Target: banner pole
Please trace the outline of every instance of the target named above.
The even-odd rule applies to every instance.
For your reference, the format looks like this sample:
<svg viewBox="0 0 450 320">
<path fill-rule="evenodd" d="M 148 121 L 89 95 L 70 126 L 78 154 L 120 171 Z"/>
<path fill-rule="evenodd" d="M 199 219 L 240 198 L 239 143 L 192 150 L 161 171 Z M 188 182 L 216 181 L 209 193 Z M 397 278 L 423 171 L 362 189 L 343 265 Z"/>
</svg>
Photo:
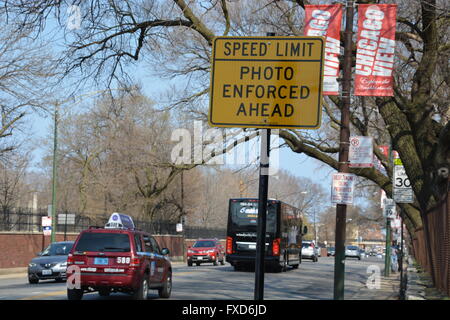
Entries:
<svg viewBox="0 0 450 320">
<path fill-rule="evenodd" d="M 338 171 L 344 173 L 349 173 L 349 168 L 348 164 L 350 129 L 349 122 L 350 113 L 352 78 L 352 46 L 353 26 L 354 4 L 354 0 L 348 0 L 346 4 L 346 25 L 344 33 L 344 61 L 343 70 L 342 93 L 341 125 L 340 134 L 339 161 Z M 334 300 L 344 300 L 345 261 L 346 220 L 347 204 L 336 204 L 336 221 L 335 244 L 334 288 Z"/>
</svg>

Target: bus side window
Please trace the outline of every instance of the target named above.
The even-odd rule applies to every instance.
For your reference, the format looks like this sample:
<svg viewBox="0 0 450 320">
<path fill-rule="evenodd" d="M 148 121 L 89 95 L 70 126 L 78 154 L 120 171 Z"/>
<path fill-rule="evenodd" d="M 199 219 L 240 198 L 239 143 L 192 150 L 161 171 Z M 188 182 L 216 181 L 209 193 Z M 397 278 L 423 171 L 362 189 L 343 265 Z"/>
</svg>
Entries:
<svg viewBox="0 0 450 320">
<path fill-rule="evenodd" d="M 290 227 L 289 233 L 288 235 L 289 245 L 293 244 L 296 245 L 299 239 L 299 233 L 298 226 L 294 225 L 293 225 L 291 226 Z"/>
</svg>

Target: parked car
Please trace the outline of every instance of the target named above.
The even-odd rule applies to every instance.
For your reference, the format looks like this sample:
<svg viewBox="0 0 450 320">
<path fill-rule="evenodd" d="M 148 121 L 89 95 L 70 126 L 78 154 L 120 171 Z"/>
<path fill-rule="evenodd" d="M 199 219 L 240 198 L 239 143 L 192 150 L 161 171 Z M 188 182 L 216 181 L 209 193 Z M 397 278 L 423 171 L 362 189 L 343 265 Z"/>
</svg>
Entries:
<svg viewBox="0 0 450 320">
<path fill-rule="evenodd" d="M 51 244 L 43 251 L 37 254 L 37 257 L 33 258 L 28 266 L 28 280 L 30 284 L 37 284 L 41 280 L 55 279 L 57 281 L 63 281 L 66 279 L 67 259 L 69 253 L 74 243 L 73 241 L 66 241 L 62 242 L 56 242 Z"/>
<path fill-rule="evenodd" d="M 193 246 L 188 248 L 187 253 L 187 262 L 188 266 L 192 266 L 194 262 L 198 266 L 202 263 L 213 263 L 216 267 L 220 262 L 221 266 L 225 264 L 225 252 L 223 247 L 220 242 L 216 239 L 202 239 L 196 241 Z"/>
<path fill-rule="evenodd" d="M 345 251 L 345 256 L 351 258 L 356 258 L 359 260 L 361 260 L 361 256 L 359 248 L 356 246 L 346 246 Z"/>
<path fill-rule="evenodd" d="M 327 256 L 334 256 L 335 254 L 335 249 L 334 247 L 330 247 L 328 248 L 327 249 Z"/>
<path fill-rule="evenodd" d="M 93 292 L 98 292 L 100 296 L 108 296 L 114 292 L 131 293 L 135 299 L 146 299 L 150 289 L 157 289 L 160 298 L 169 298 L 172 290 L 172 266 L 167 256 L 170 251 L 166 248 L 161 249 L 154 237 L 148 233 L 134 229 L 134 224 L 122 222 L 126 220 L 132 221 L 130 217 L 120 214 L 114 213 L 104 228 L 92 227 L 81 232 L 77 238 L 67 260 L 69 266 L 79 267 L 80 277 L 79 285 L 72 288 L 68 285 L 67 295 L 69 300 L 81 300 L 84 293 Z M 68 270 L 68 284 L 72 270 Z"/>
<path fill-rule="evenodd" d="M 301 255 L 302 253 L 302 258 L 310 259 L 314 261 L 312 262 L 317 262 L 318 260 L 318 253 L 316 248 L 313 242 L 311 241 L 302 241 L 302 250 Z"/>
</svg>

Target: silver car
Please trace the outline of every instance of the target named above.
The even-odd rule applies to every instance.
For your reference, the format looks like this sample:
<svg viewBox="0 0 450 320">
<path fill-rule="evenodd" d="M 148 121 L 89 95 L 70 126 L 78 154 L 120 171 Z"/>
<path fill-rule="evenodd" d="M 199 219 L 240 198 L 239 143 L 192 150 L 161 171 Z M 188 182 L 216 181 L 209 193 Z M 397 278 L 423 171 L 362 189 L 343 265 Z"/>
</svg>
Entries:
<svg viewBox="0 0 450 320">
<path fill-rule="evenodd" d="M 302 244 L 302 250 L 301 252 L 302 258 L 310 259 L 314 262 L 317 262 L 318 260 L 318 251 L 316 248 L 316 247 L 312 241 L 303 241 Z"/>
<path fill-rule="evenodd" d="M 73 241 L 67 241 L 63 242 L 56 242 L 49 245 L 45 250 L 38 254 L 38 256 L 32 259 L 28 266 L 28 279 L 30 284 L 35 284 L 42 280 L 54 279 L 57 281 L 63 281 L 66 279 L 67 259 L 69 253 L 74 243 Z"/>
<path fill-rule="evenodd" d="M 345 251 L 345 256 L 351 258 L 357 258 L 358 260 L 362 260 L 361 259 L 360 249 L 356 246 L 346 246 Z"/>
</svg>

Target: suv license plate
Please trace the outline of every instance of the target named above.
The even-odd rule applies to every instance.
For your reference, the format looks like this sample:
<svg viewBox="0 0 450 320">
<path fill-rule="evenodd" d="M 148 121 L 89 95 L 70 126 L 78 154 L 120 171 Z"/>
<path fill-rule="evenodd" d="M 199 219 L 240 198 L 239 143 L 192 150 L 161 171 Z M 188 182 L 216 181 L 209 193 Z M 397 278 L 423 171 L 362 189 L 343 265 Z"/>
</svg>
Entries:
<svg viewBox="0 0 450 320">
<path fill-rule="evenodd" d="M 42 274 L 43 276 L 48 275 L 52 275 L 52 270 L 42 270 Z"/>
<path fill-rule="evenodd" d="M 94 258 L 94 264 L 97 265 L 108 265 L 108 258 L 96 258 L 98 257 Z"/>
</svg>

